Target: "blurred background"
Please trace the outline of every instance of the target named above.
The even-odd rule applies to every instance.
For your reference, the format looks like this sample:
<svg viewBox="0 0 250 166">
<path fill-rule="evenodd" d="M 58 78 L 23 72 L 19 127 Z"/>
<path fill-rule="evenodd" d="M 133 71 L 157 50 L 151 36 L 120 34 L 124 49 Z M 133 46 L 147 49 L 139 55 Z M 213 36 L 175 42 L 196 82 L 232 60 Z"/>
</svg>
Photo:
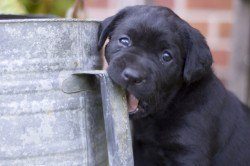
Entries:
<svg viewBox="0 0 250 166">
<path fill-rule="evenodd" d="M 176 12 L 181 17 L 188 22 L 194 27 L 201 31 L 201 33 L 205 36 L 210 47 L 214 58 L 214 63 L 213 67 L 215 72 L 227 88 L 234 92 L 243 102 L 250 104 L 250 23 L 250 0 L 0 0 L 0 14 L 48 14 L 60 17 L 71 17 L 89 20 L 102 20 L 114 14 L 122 8 L 127 6 L 144 4 L 165 6 L 170 8 Z"/>
</svg>

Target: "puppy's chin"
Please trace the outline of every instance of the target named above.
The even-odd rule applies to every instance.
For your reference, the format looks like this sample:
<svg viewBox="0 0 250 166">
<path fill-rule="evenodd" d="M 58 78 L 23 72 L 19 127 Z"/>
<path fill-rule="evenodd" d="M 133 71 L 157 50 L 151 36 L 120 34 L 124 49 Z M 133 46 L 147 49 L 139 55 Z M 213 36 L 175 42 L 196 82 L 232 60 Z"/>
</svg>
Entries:
<svg viewBox="0 0 250 166">
<path fill-rule="evenodd" d="M 136 119 L 143 118 L 150 114 L 152 111 L 150 112 L 151 109 L 149 108 L 150 104 L 146 101 L 150 101 L 151 96 L 155 96 L 148 92 L 147 90 L 146 92 L 147 92 L 146 94 L 144 89 L 144 93 L 140 91 L 134 87 L 129 87 L 119 82 L 116 78 L 112 78 L 112 75 L 110 75 L 111 79 L 117 84 L 121 86 L 126 92 L 127 101 L 128 111 L 129 117 L 132 119 Z M 152 99 L 151 100 L 152 102 Z"/>
<path fill-rule="evenodd" d="M 132 119 L 138 119 L 143 118 L 147 116 L 151 113 L 149 108 L 149 103 L 146 102 L 142 100 L 138 99 L 132 94 L 128 92 L 127 93 L 127 101 L 129 117 Z"/>
</svg>

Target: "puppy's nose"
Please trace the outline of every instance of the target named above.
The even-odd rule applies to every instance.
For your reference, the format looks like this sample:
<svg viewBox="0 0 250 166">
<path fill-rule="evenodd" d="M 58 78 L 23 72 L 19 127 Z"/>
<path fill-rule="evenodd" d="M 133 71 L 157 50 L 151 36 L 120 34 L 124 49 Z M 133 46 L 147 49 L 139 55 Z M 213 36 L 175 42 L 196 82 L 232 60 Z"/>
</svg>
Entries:
<svg viewBox="0 0 250 166">
<path fill-rule="evenodd" d="M 126 68 L 122 73 L 122 78 L 127 82 L 133 84 L 138 84 L 142 82 L 143 80 L 144 82 L 145 76 L 144 78 L 142 74 L 140 74 L 140 72 L 134 69 L 130 68 Z"/>
</svg>

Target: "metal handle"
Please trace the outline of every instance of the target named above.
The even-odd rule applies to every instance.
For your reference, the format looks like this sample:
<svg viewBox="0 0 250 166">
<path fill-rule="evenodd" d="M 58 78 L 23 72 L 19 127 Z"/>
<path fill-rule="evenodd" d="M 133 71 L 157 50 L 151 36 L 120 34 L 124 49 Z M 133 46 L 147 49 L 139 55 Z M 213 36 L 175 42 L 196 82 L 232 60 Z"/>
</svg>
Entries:
<svg viewBox="0 0 250 166">
<path fill-rule="evenodd" d="M 127 110 L 126 97 L 124 91 L 119 87 L 113 84 L 105 70 L 95 70 L 93 71 L 79 71 L 73 74 L 69 79 L 65 80 L 62 87 L 64 92 L 68 93 L 72 93 L 90 89 L 94 87 L 86 83 L 85 78 L 89 76 L 94 76 L 99 78 L 101 87 L 101 91 L 103 107 L 103 112 L 105 125 L 105 129 L 108 149 L 109 165 L 112 166 L 133 166 L 134 164 L 132 146 L 132 142 L 128 115 Z"/>
</svg>

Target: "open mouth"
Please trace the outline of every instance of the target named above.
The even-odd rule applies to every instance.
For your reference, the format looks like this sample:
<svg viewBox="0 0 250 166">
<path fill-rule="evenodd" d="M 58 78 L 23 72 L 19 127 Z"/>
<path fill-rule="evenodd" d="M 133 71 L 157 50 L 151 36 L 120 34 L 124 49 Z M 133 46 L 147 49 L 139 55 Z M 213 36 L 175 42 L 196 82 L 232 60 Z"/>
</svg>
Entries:
<svg viewBox="0 0 250 166">
<path fill-rule="evenodd" d="M 141 106 L 140 104 L 140 100 L 138 99 L 132 94 L 128 92 L 127 93 L 127 97 L 128 113 L 131 115 L 141 112 L 144 112 L 144 110 Z"/>
</svg>

